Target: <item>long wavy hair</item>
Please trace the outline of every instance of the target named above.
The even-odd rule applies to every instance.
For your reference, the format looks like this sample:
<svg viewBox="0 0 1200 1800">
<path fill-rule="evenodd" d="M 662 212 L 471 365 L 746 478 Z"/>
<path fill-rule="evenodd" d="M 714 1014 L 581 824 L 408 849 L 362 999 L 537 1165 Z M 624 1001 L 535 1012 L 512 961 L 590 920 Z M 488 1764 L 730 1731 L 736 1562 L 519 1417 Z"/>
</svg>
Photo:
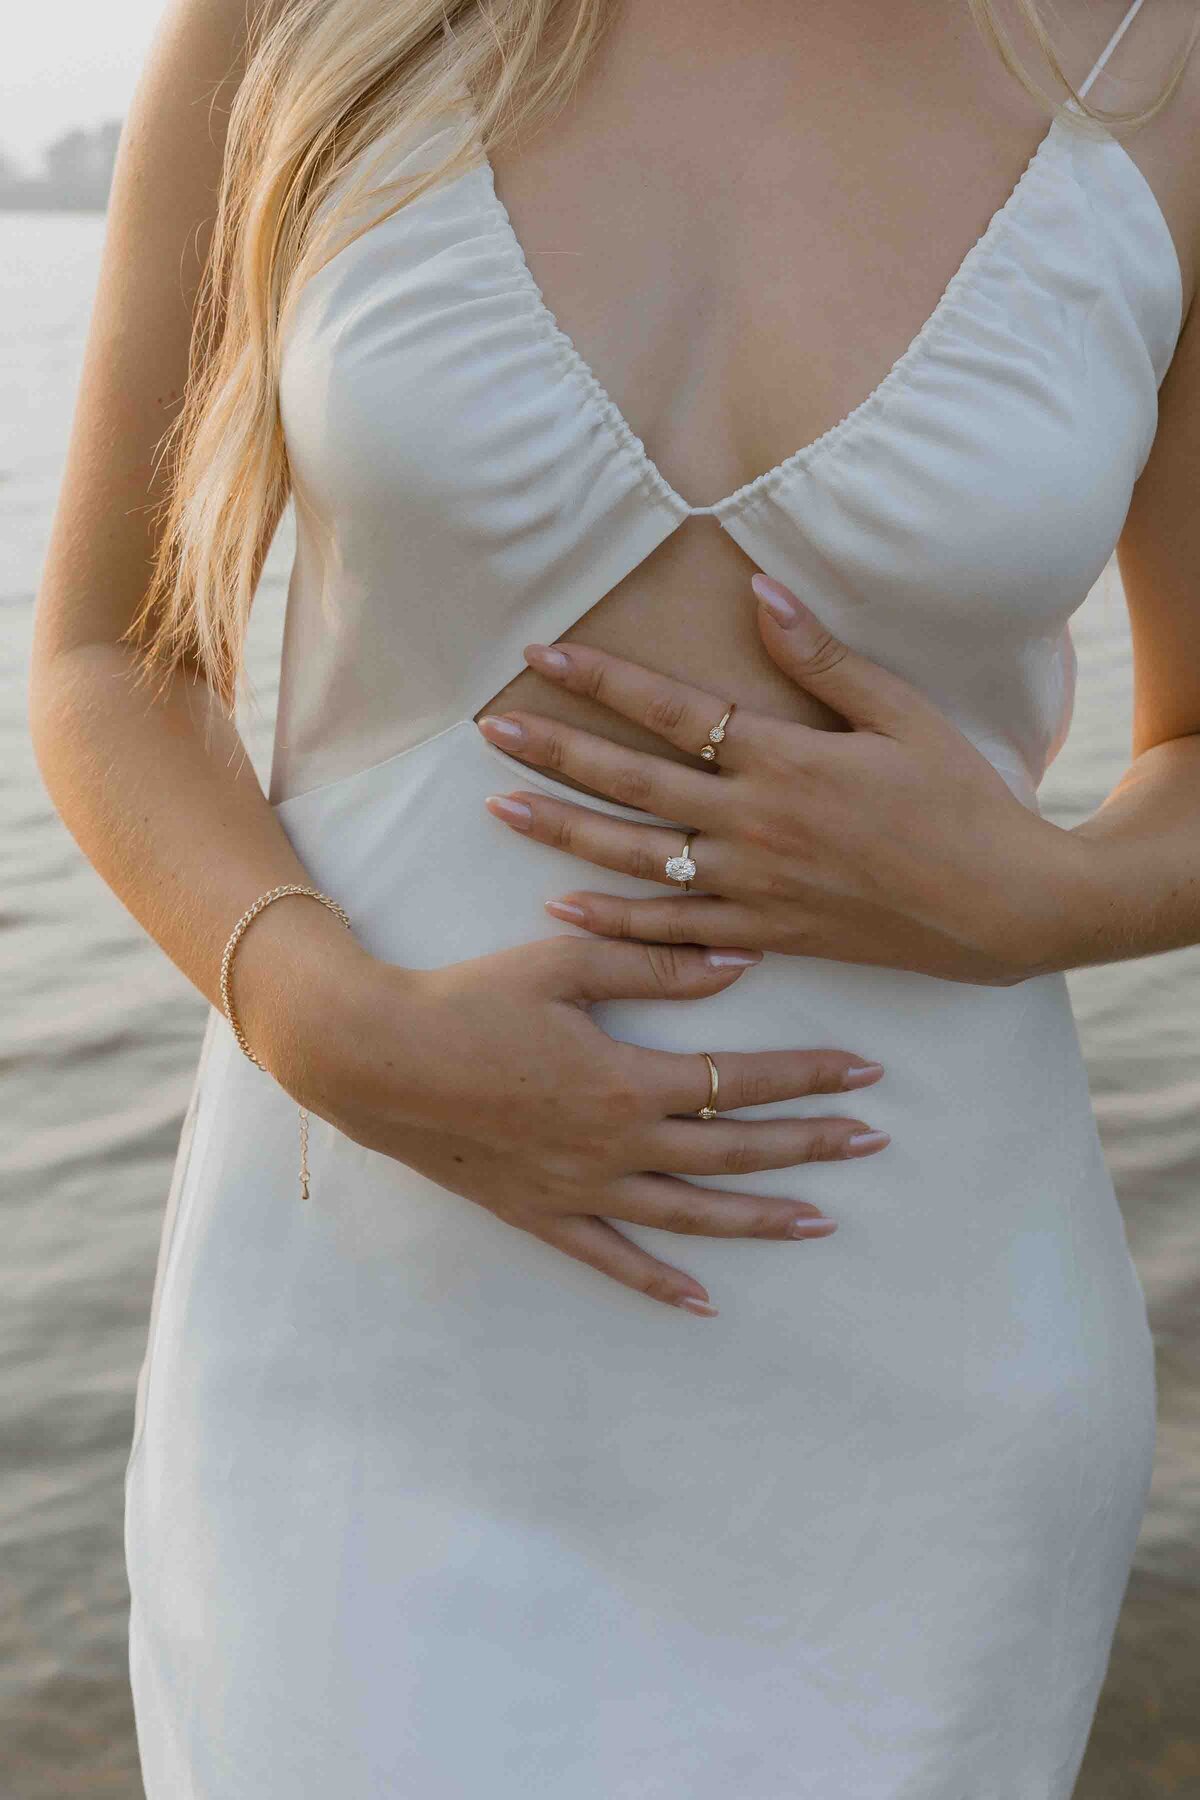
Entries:
<svg viewBox="0 0 1200 1800">
<path fill-rule="evenodd" d="M 156 552 L 147 589 L 124 638 L 136 644 L 140 678 L 157 669 L 165 680 L 184 664 L 197 671 L 231 714 L 236 710 L 248 621 L 262 563 L 289 495 L 290 478 L 279 408 L 280 344 L 287 308 L 307 278 L 354 238 L 436 184 L 466 170 L 479 155 L 556 112 L 570 96 L 619 0 L 279 0 L 259 11 L 249 29 L 245 70 L 231 110 L 215 218 L 198 295 L 187 377 L 180 407 L 156 449 L 155 470 L 163 495 L 155 510 Z M 471 98 L 469 126 L 442 159 L 398 193 L 395 183 L 372 185 L 373 172 L 385 169 L 397 136 L 459 104 L 465 91 Z M 1077 107 L 1081 130 L 1132 128 L 1153 117 L 1175 92 L 1200 28 L 1199 18 L 1158 96 L 1141 111 L 1103 111 L 1080 99 L 1060 63 L 1034 0 L 1016 0 L 1052 72 Z M 1065 103 L 1034 81 L 1017 56 L 992 0 L 965 0 L 982 36 L 1026 90 L 1056 111 Z M 360 201 L 379 198 L 364 218 Z"/>
</svg>

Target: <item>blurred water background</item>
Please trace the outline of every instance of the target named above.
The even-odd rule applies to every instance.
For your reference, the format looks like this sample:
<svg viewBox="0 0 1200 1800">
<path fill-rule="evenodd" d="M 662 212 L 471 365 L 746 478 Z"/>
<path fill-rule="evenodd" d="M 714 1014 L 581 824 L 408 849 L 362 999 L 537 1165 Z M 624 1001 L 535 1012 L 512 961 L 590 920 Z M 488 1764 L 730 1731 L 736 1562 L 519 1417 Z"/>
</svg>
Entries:
<svg viewBox="0 0 1200 1800">
<path fill-rule="evenodd" d="M 0 1186 L 4 1253 L 0 1265 L 0 1800 L 141 1800 L 126 1673 L 126 1602 L 122 1550 L 122 1481 L 167 1182 L 207 1007 L 89 866 L 49 805 L 27 741 L 26 684 L 32 605 L 58 485 L 105 221 L 99 213 L 0 216 L 0 857 L 2 861 Z M 1156 1334 L 1160 1399 L 1156 1478 L 1107 1684 L 1075 1800 L 1147 1800 L 1200 1795 L 1200 1031 L 1200 948 L 1069 976 L 1098 1117 Z M 1065 826 L 1093 811 L 1127 765 L 1131 695 L 1128 625 L 1114 561 L 1076 618 L 1080 684 L 1073 732 L 1040 791 L 1044 812 Z M 270 555 L 251 630 L 250 669 L 260 708 L 243 732 L 265 785 L 291 536 L 286 519 Z"/>
</svg>

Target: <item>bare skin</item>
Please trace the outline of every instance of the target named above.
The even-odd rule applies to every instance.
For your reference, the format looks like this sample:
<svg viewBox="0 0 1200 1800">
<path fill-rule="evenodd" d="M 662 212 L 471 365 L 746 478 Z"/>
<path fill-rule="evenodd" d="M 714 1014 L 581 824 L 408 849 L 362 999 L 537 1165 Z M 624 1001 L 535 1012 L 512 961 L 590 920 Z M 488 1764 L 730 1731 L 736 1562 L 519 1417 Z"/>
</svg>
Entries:
<svg viewBox="0 0 1200 1800">
<path fill-rule="evenodd" d="M 746 57 L 746 11 L 703 0 L 681 19 L 639 0 L 626 6 L 578 103 L 542 142 L 496 158 L 499 186 L 549 298 L 676 488 L 698 504 L 726 494 L 826 428 L 873 385 L 916 330 L 1045 129 L 1041 115 L 987 55 L 958 8 L 824 4 L 797 13 L 777 0 L 753 9 L 754 56 Z M 238 951 L 237 1003 L 249 1040 L 286 1090 L 343 1130 L 661 1303 L 707 1305 L 701 1284 L 632 1244 L 617 1228 L 623 1218 L 687 1234 L 777 1237 L 830 1230 L 802 1196 L 773 1201 L 697 1187 L 688 1179 L 874 1152 L 869 1122 L 847 1112 L 815 1120 L 701 1123 L 689 1116 L 708 1096 L 703 1062 L 614 1043 L 589 1018 L 589 1002 L 616 996 L 690 999 L 728 987 L 759 951 L 562 939 L 435 972 L 409 971 L 368 956 L 324 907 L 288 900 L 257 918 Z M 34 746 L 49 793 L 84 852 L 146 930 L 214 1005 L 221 951 L 234 920 L 267 887 L 307 879 L 228 722 L 197 679 L 182 673 L 162 705 L 133 696 L 130 653 L 119 644 L 146 580 L 153 453 L 178 397 L 244 26 L 244 0 L 176 0 L 166 15 L 125 131 L 68 464 L 39 598 L 30 694 Z M 764 653 L 747 586 L 750 564 L 710 519 L 693 520 L 568 636 L 650 662 L 704 688 L 718 666 L 743 705 L 818 727 L 838 720 Z M 1200 729 L 1194 611 L 1200 359 L 1192 332 L 1130 523 L 1139 652 L 1154 681 L 1138 695 L 1142 733 Z M 723 1104 L 731 1107 L 867 1085 L 880 1077 L 867 1045 L 721 1059 Z M 1195 83 L 1137 143 L 1178 241 L 1191 300 L 1200 210 L 1183 144 L 1196 114 Z M 687 757 L 639 724 L 530 671 L 501 696 L 680 762 Z M 1120 11 L 1108 6 L 1064 8 L 1076 30 L 1064 53 L 1082 74 Z M 1163 43 L 1150 32 L 1126 66 L 1157 74 Z M 603 205 L 623 218 L 621 259 L 605 247 Z M 937 174 L 958 169 L 952 205 Z M 642 347 L 639 367 L 621 363 L 627 343 Z M 780 230 L 780 193 L 795 228 Z M 710 131 L 718 102 L 729 128 Z"/>
</svg>

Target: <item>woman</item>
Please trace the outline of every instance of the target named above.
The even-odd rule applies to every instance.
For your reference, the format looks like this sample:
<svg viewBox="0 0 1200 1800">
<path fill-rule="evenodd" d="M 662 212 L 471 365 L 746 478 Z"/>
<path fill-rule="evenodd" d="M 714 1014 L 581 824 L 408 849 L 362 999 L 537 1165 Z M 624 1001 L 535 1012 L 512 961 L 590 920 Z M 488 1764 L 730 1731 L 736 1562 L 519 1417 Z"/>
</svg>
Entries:
<svg viewBox="0 0 1200 1800">
<path fill-rule="evenodd" d="M 242 0 L 177 0 L 125 131 L 79 415 L 40 604 L 32 702 L 39 763 L 63 817 L 114 890 L 213 1004 L 169 1199 L 128 1475 L 131 1671 L 150 1799 L 650 1800 L 1064 1800 L 1076 1779 L 1137 1534 L 1151 1462 L 1155 1379 L 1144 1305 L 1096 1132 L 1063 972 L 1198 940 L 1200 326 L 1190 321 L 1200 235 L 1194 18 L 1177 7 L 1066 6 L 1056 45 L 1033 7 L 850 4 L 656 7 L 650 0 L 282 0 L 245 21 Z M 1041 818 L 1035 791 L 1068 726 L 1074 669 L 1067 623 L 1119 543 L 1138 659 L 1134 759 L 1119 789 L 1074 831 Z M 244 762 L 230 715 L 255 576 L 288 493 L 298 521 L 269 797 Z M 1103 107 L 1151 72 L 1157 105 Z M 1041 46 L 1057 86 L 1011 78 Z"/>
</svg>

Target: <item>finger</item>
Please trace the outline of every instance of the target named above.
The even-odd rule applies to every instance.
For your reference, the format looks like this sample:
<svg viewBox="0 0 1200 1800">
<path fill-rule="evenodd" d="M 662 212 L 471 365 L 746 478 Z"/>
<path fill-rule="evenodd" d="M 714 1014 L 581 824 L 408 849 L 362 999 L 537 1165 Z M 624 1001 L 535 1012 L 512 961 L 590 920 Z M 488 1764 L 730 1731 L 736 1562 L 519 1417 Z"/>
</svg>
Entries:
<svg viewBox="0 0 1200 1800">
<path fill-rule="evenodd" d="M 888 1133 L 875 1131 L 860 1119 L 839 1116 L 813 1119 L 786 1119 L 752 1122 L 728 1120 L 692 1121 L 670 1119 L 655 1129 L 649 1141 L 653 1170 L 680 1175 L 738 1175 L 810 1163 L 862 1158 L 877 1153 L 890 1141 Z"/>
<path fill-rule="evenodd" d="M 705 1288 L 693 1278 L 643 1250 L 603 1218 L 572 1216 L 557 1219 L 532 1231 L 535 1236 L 624 1285 L 662 1303 L 709 1316 L 717 1314 Z"/>
<path fill-rule="evenodd" d="M 720 744 L 720 759 L 729 767 L 739 767 L 739 759 L 752 754 L 758 723 L 754 714 L 740 709 L 725 727 L 721 739 L 709 740 L 731 703 L 728 699 L 600 650 L 573 643 L 527 646 L 524 653 L 528 665 L 563 689 L 584 696 L 637 723 L 679 749 L 698 756 Z"/>
<path fill-rule="evenodd" d="M 780 583 L 760 572 L 751 577 L 751 585 L 759 600 L 758 619 L 761 638 L 773 661 L 797 684 L 820 699 L 853 724 L 894 736 L 936 711 L 927 697 L 907 680 L 866 657 L 835 637 L 797 596 Z"/>
<path fill-rule="evenodd" d="M 666 872 L 668 861 L 682 857 L 683 841 L 678 831 L 635 823 L 583 805 L 576 805 L 528 790 L 515 790 L 509 794 L 488 796 L 485 803 L 490 812 L 513 830 L 594 865 L 667 886 L 674 885 Z M 693 842 L 690 853 L 693 861 L 704 860 L 703 886 L 710 892 L 724 893 L 722 874 L 730 868 L 730 859 L 719 838 L 703 834 L 701 850 Z"/>
<path fill-rule="evenodd" d="M 692 895 L 680 893 L 678 897 L 635 899 L 585 890 L 544 902 L 551 915 L 607 939 L 712 946 L 752 944 L 763 928 L 763 919 L 746 904 L 718 895 Z M 708 879 L 706 838 L 691 846 L 697 866 L 697 881 Z"/>
<path fill-rule="evenodd" d="M 563 776 L 631 808 L 701 825 L 714 819 L 720 786 L 706 773 L 665 758 L 621 746 L 602 737 L 534 713 L 510 712 L 500 715 L 486 715 L 477 721 L 479 731 L 490 743 L 515 758 Z"/>
<path fill-rule="evenodd" d="M 668 1175 L 650 1174 L 629 1177 L 615 1185 L 616 1218 L 682 1234 L 713 1237 L 786 1239 L 795 1236 L 828 1236 L 836 1227 L 834 1221 L 819 1213 L 810 1203 L 793 1199 L 781 1200 L 700 1187 Z"/>
<path fill-rule="evenodd" d="M 687 999 L 705 997 L 729 987 L 749 967 L 761 960 L 761 953 L 755 950 L 610 943 L 565 936 L 548 940 L 538 948 L 545 968 L 547 991 L 555 997 L 587 1003 L 619 999 Z"/>
<path fill-rule="evenodd" d="M 709 1050 L 718 1072 L 717 1112 L 723 1112 L 810 1096 L 854 1091 L 877 1082 L 884 1072 L 882 1064 L 848 1050 L 821 1048 L 740 1052 Z M 709 1100 L 711 1086 L 708 1065 L 702 1052 L 680 1053 L 624 1045 L 624 1054 L 632 1061 L 634 1084 L 660 1107 L 664 1115 L 697 1113 Z M 710 1128 L 717 1121 L 703 1121 Z"/>
</svg>

